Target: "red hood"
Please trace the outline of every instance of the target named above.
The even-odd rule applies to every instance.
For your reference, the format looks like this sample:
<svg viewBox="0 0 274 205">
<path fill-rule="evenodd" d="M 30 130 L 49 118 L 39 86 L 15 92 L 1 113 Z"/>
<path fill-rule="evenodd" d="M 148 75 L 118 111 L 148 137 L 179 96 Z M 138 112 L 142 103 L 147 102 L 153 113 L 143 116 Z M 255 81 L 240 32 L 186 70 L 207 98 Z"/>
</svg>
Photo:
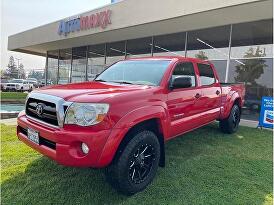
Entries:
<svg viewBox="0 0 274 205">
<path fill-rule="evenodd" d="M 92 101 L 93 102 L 98 102 L 110 97 L 112 97 L 128 92 L 143 90 L 150 88 L 150 86 L 142 85 L 129 85 L 112 83 L 102 82 L 97 82 L 93 81 L 91 82 L 75 83 L 71 84 L 61 85 L 47 86 L 40 89 L 33 91 L 36 92 L 61 97 L 67 101 L 78 102 L 90 102 L 91 99 Z"/>
</svg>

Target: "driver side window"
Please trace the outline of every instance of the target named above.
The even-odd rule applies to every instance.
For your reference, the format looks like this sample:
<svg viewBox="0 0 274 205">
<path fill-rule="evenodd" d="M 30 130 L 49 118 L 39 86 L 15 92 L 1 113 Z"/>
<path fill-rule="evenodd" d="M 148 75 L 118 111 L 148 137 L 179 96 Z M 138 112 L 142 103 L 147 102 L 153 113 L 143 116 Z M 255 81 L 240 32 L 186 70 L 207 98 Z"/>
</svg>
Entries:
<svg viewBox="0 0 274 205">
<path fill-rule="evenodd" d="M 176 77 L 180 76 L 185 77 L 190 77 L 191 79 L 192 84 L 191 87 L 195 87 L 196 85 L 196 80 L 194 68 L 193 63 L 189 62 L 183 62 L 185 63 L 180 63 L 176 65 L 175 69 L 173 71 L 172 76 L 172 80 Z"/>
</svg>

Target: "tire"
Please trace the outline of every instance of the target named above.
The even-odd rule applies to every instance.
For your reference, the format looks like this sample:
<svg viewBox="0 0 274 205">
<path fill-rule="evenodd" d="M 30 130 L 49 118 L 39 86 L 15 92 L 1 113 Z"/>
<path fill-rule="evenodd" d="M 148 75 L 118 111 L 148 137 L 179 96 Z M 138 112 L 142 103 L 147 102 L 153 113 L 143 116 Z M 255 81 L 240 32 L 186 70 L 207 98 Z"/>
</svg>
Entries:
<svg viewBox="0 0 274 205">
<path fill-rule="evenodd" d="M 233 106 L 231 110 L 230 114 L 228 118 L 223 120 L 220 120 L 219 125 L 222 132 L 229 134 L 235 133 L 238 129 L 241 115 L 240 109 L 238 105 L 233 105 Z"/>
<path fill-rule="evenodd" d="M 156 135 L 152 132 L 147 130 L 142 131 L 133 133 L 134 137 L 130 140 L 123 150 L 120 156 L 115 159 L 111 165 L 106 169 L 106 178 L 110 185 L 114 188 L 119 192 L 125 195 L 132 195 L 145 189 L 152 181 L 156 174 L 159 162 L 160 156 L 160 145 Z"/>
</svg>

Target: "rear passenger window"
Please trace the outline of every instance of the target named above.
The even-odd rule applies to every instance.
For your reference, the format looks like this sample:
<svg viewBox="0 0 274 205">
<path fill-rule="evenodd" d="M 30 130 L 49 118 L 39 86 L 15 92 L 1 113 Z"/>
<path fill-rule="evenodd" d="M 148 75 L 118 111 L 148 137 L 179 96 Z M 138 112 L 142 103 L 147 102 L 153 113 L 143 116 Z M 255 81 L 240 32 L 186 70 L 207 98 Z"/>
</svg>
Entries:
<svg viewBox="0 0 274 205">
<path fill-rule="evenodd" d="M 194 68 L 193 64 L 190 62 L 184 62 L 186 63 L 181 63 L 177 64 L 173 72 L 172 76 L 172 80 L 176 77 L 181 76 L 186 77 L 190 77 L 192 82 L 192 86 L 190 87 L 195 87 L 196 83 L 196 80 Z"/>
<path fill-rule="evenodd" d="M 206 64 L 196 64 L 198 65 L 198 69 L 200 74 L 201 84 L 202 86 L 207 85 L 211 85 L 215 83 L 215 78 L 214 73 L 210 65 Z"/>
</svg>

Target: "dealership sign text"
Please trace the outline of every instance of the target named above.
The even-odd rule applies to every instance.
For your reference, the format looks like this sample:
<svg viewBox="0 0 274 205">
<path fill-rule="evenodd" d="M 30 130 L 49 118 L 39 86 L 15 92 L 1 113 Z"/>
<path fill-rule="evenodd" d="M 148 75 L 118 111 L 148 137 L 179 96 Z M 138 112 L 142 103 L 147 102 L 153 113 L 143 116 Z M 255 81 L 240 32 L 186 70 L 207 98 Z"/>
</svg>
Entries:
<svg viewBox="0 0 274 205">
<path fill-rule="evenodd" d="M 100 27 L 103 29 L 105 29 L 110 23 L 111 25 L 111 10 L 105 10 L 107 11 L 98 12 L 98 13 L 87 16 L 80 16 L 72 19 L 60 21 L 58 29 L 58 34 L 67 36 L 69 33 L 82 30 L 86 30 L 95 28 Z"/>
</svg>

